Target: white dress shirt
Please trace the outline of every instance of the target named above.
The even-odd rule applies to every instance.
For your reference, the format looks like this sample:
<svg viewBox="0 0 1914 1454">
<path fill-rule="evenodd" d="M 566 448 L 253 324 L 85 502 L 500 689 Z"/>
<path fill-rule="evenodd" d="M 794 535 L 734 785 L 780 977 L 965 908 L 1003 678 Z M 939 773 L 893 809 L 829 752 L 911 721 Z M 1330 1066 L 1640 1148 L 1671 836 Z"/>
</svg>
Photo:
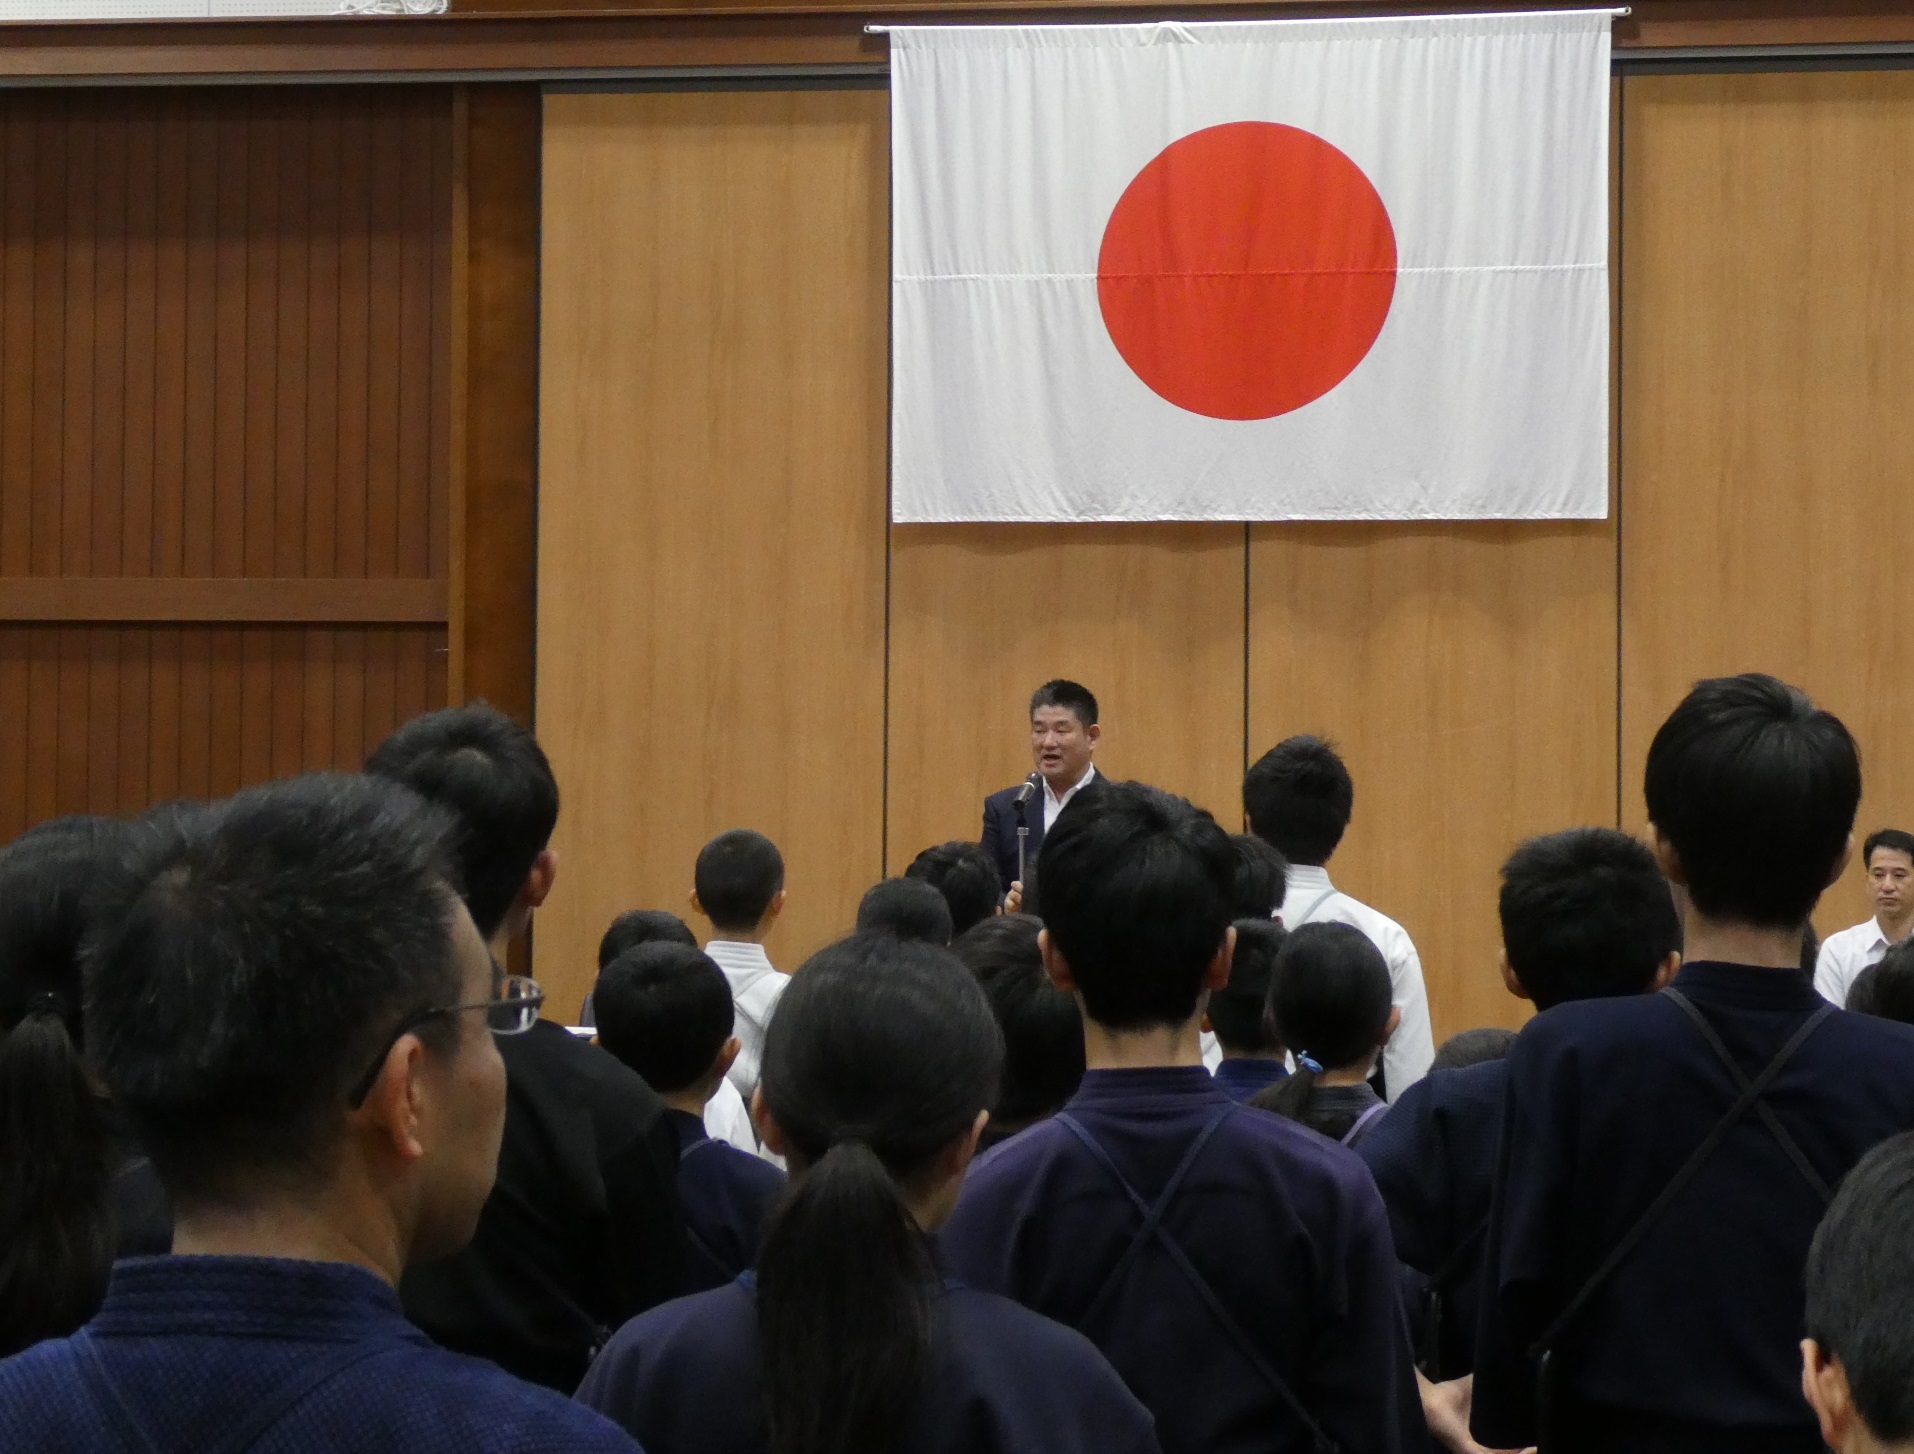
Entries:
<svg viewBox="0 0 1914 1454">
<path fill-rule="evenodd" d="M 774 968 L 761 944 L 717 939 L 707 944 L 704 951 L 723 971 L 731 989 L 735 1012 L 734 1032 L 742 1047 L 727 1076 L 747 1105 L 758 1084 L 764 1036 L 778 1000 L 789 981 Z"/>
<path fill-rule="evenodd" d="M 1082 777 L 1060 797 L 1055 794 L 1048 780 L 1044 780 L 1043 826 L 1047 834 L 1064 808 L 1091 780 L 1097 774 L 1093 763 L 1086 768 Z"/>
<path fill-rule="evenodd" d="M 1822 996 L 1840 1008 L 1845 1008 L 1846 999 L 1854 981 L 1863 970 L 1881 962 L 1891 944 L 1876 919 L 1833 933 L 1821 944 L 1816 963 L 1815 986 Z"/>
<path fill-rule="evenodd" d="M 1425 984 L 1418 953 L 1408 933 L 1397 922 L 1334 888 L 1325 868 L 1293 864 L 1288 868 L 1286 896 L 1277 914 L 1286 929 L 1293 930 L 1308 922 L 1341 922 L 1360 929 L 1381 952 L 1390 972 L 1393 1004 L 1402 1013 L 1400 1022 L 1383 1053 L 1382 1063 L 1389 1100 L 1394 1101 L 1409 1086 L 1428 1073 L 1435 1051 Z"/>
<path fill-rule="evenodd" d="M 719 1082 L 717 1090 L 705 1107 L 703 1121 L 707 1135 L 716 1140 L 720 1140 L 748 1153 L 759 1154 L 760 1149 L 753 1123 L 743 1097 L 728 1076 Z"/>
</svg>

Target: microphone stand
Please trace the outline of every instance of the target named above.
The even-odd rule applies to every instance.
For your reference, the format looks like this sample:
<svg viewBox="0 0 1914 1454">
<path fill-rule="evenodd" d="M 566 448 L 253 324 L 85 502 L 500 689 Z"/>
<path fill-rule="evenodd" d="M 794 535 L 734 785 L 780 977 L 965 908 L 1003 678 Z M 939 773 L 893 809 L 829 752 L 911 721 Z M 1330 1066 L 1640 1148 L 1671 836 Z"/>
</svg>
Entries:
<svg viewBox="0 0 1914 1454">
<path fill-rule="evenodd" d="M 1018 845 L 1018 882 L 1027 883 L 1026 864 L 1026 851 L 1029 832 L 1028 826 L 1020 823 L 1017 829 Z"/>
</svg>

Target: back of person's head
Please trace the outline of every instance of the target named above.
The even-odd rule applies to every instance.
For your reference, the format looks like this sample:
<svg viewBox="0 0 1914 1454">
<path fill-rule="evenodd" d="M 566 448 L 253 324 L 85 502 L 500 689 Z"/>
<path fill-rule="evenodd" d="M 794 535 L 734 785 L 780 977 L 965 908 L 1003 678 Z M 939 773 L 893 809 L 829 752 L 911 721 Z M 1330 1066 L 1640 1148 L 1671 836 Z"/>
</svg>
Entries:
<svg viewBox="0 0 1914 1454">
<path fill-rule="evenodd" d="M 1280 1054 L 1283 1048 L 1275 1033 L 1269 1005 L 1277 957 L 1286 936 L 1284 929 L 1265 916 L 1239 918 L 1235 923 L 1236 937 L 1228 986 L 1212 992 L 1206 1007 L 1212 1030 L 1223 1048 L 1236 1054 L 1270 1056 Z"/>
<path fill-rule="evenodd" d="M 1850 991 L 1847 1007 L 1851 1010 L 1861 1008 L 1869 1015 L 1914 1025 L 1914 940 L 1904 940 L 1889 949 L 1881 962 L 1864 973 L 1871 975 L 1863 1006 L 1857 1008 L 1854 991 L 1860 988 L 1860 975 Z"/>
<path fill-rule="evenodd" d="M 624 912 L 614 919 L 601 938 L 598 953 L 598 966 L 601 971 L 626 951 L 647 943 L 662 942 L 697 947 L 696 936 L 687 924 L 675 914 L 665 910 L 639 909 Z"/>
<path fill-rule="evenodd" d="M 1376 1051 L 1387 1039 L 1393 1012 L 1391 979 L 1383 955 L 1361 930 L 1337 921 L 1304 924 L 1288 934 L 1277 957 L 1270 1003 L 1277 1038 L 1297 1057 L 1297 1072 L 1256 1095 L 1253 1104 L 1301 1120 L 1322 1071 L 1348 1069 Z"/>
<path fill-rule="evenodd" d="M 90 1056 L 182 1214 L 246 1212 L 323 1189 L 354 1169 L 350 1157 L 379 1158 L 377 1185 L 408 1201 L 394 1211 L 411 1230 L 410 1257 L 447 1254 L 468 1240 L 493 1178 L 503 1117 L 504 1071 L 483 1017 L 447 1011 L 490 999 L 497 970 L 457 896 L 444 816 L 404 787 L 369 776 L 316 774 L 251 789 L 194 816 L 146 826 L 113 890 L 113 908 L 89 954 L 86 1007 Z M 401 1113 L 422 1099 L 425 1131 L 405 1130 Z"/>
<path fill-rule="evenodd" d="M 1865 968 L 1858 972 L 1848 988 L 1843 1007 L 1850 1012 L 1859 1014 L 1876 1015 L 1875 985 L 1879 975 L 1880 966 L 1876 964 Z"/>
<path fill-rule="evenodd" d="M 1670 954 L 1680 952 L 1681 930 L 1670 889 L 1651 852 L 1631 836 L 1609 828 L 1577 828 L 1529 839 L 1518 847 L 1503 866 L 1499 905 L 1504 947 L 1510 969 L 1539 1009 L 1574 1000 L 1637 994 L 1649 990 Z"/>
<path fill-rule="evenodd" d="M 980 987 L 950 951 L 885 934 L 844 940 L 813 955 L 792 978 L 766 1036 L 761 1083 L 768 1139 L 785 1148 L 794 1178 L 767 1225 L 756 1274 L 762 1378 L 772 1454 L 871 1454 L 895 1448 L 927 1367 L 932 1300 L 941 1274 L 902 1193 L 959 1177 L 980 1116 L 994 1098 L 1003 1042 Z"/>
<path fill-rule="evenodd" d="M 785 865 L 778 848 L 767 836 L 749 829 L 734 829 L 720 834 L 705 845 L 695 862 L 694 883 L 697 905 L 718 932 L 757 932 L 784 887 Z"/>
<path fill-rule="evenodd" d="M 1044 707 L 1058 708 L 1068 711 L 1085 727 L 1099 725 L 1099 715 L 1097 699 L 1085 686 L 1067 679 L 1054 679 L 1041 685 L 1031 697 L 1029 710 L 1032 717 Z"/>
<path fill-rule="evenodd" d="M 1043 919 L 1053 945 L 1068 965 L 1087 1016 L 1108 1030 L 1129 1031 L 1184 1023 L 1196 1014 L 1206 975 L 1222 949 L 1231 920 L 1230 904 L 1236 861 L 1227 833 L 1184 799 L 1138 783 L 1112 783 L 1095 799 L 1078 803 L 1047 833 L 1039 856 Z"/>
<path fill-rule="evenodd" d="M 454 860 L 468 910 L 483 937 L 490 939 L 504 926 L 532 869 L 548 846 L 560 812 L 558 788 L 548 760 L 533 735 L 507 715 L 482 702 L 427 713 L 398 728 L 374 752 L 365 765 L 367 773 L 401 783 L 444 810 L 454 825 Z"/>
<path fill-rule="evenodd" d="M 953 918 L 944 896 L 932 885 L 919 879 L 905 877 L 881 881 L 865 893 L 856 913 L 855 930 L 859 934 L 879 932 L 944 947 L 950 945 L 953 929 Z"/>
<path fill-rule="evenodd" d="M 1517 1037 L 1514 1031 L 1499 1027 L 1480 1027 L 1459 1032 L 1449 1037 L 1437 1050 L 1431 1066 L 1432 1070 L 1460 1069 L 1504 1059 Z"/>
<path fill-rule="evenodd" d="M 1243 804 L 1252 832 L 1278 849 L 1290 863 L 1312 866 L 1326 865 L 1346 832 L 1353 810 L 1353 780 L 1332 744 L 1316 736 L 1302 735 L 1287 739 L 1269 750 L 1250 768 L 1243 783 Z"/>
<path fill-rule="evenodd" d="M 657 1092 L 669 1095 L 694 1087 L 710 1073 L 733 1030 L 735 1010 L 729 986 L 720 968 L 694 945 L 656 940 L 625 950 L 600 972 L 593 994 L 599 1045 L 640 1075 Z"/>
<path fill-rule="evenodd" d="M 976 977 L 1004 1036 L 1005 1057 L 998 1097 L 991 1110 L 993 1124 L 1013 1129 L 1055 1113 L 1075 1093 L 1084 1073 L 1086 1060 L 1081 1014 L 1074 997 L 1054 987 L 1045 971 L 1039 946 L 1042 921 L 1026 913 L 989 917 L 954 940 L 952 950 Z"/>
<path fill-rule="evenodd" d="M 92 1315 L 104 1293 L 115 1244 L 107 1193 L 107 1135 L 102 1112 L 83 1063 L 81 950 L 92 921 L 93 886 L 126 845 L 127 825 L 105 818 L 69 817 L 42 824 L 0 850 L 0 1358 L 45 1338 L 70 1334 Z"/>
<path fill-rule="evenodd" d="M 1880 1445 L 1898 1448 L 1914 1442 L 1914 1133 L 1902 1133 L 1876 1146 L 1846 1176 L 1815 1234 L 1806 1264 L 1806 1332 L 1813 1345 L 1808 1354 L 1807 1386 L 1831 1447 L 1852 1449 L 1855 1417 Z"/>
<path fill-rule="evenodd" d="M 1230 839 L 1236 856 L 1232 895 L 1232 913 L 1238 919 L 1256 918 L 1270 919 L 1284 900 L 1287 880 L 1287 864 L 1280 851 L 1267 841 L 1252 834 L 1233 834 Z"/>
<path fill-rule="evenodd" d="M 905 877 L 923 880 L 937 889 L 947 900 L 955 936 L 993 915 L 1002 896 L 996 865 L 980 844 L 957 840 L 929 847 L 920 852 L 905 871 Z"/>
<path fill-rule="evenodd" d="M 1844 860 L 1861 792 L 1859 751 L 1845 726 L 1797 689 L 1763 674 L 1700 681 L 1656 733 L 1646 758 L 1645 789 L 1649 819 L 1679 860 L 1676 872 L 1697 912 L 1711 919 L 1775 930 L 1797 930 Z"/>
</svg>

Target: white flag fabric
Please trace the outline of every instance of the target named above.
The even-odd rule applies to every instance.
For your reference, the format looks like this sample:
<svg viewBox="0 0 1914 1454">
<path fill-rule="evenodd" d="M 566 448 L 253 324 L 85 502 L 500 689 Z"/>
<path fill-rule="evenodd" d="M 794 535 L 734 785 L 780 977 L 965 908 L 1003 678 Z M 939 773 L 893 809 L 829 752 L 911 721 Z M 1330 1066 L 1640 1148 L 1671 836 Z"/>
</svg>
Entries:
<svg viewBox="0 0 1914 1454">
<path fill-rule="evenodd" d="M 898 27 L 891 32 L 893 199 L 892 517 L 899 522 L 980 521 L 1597 519 L 1609 510 L 1609 11 L 1436 17 L 1092 26 Z"/>
</svg>

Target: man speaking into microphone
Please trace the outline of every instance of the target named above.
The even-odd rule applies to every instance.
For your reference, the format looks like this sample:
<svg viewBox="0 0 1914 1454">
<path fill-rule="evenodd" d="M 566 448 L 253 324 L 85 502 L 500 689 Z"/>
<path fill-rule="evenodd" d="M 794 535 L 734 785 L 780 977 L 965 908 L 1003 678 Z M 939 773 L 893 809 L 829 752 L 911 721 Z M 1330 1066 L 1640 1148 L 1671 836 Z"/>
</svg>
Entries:
<svg viewBox="0 0 1914 1454">
<path fill-rule="evenodd" d="M 1004 890 L 1020 879 L 1019 827 L 1027 830 L 1022 843 L 1024 862 L 1033 865 L 1048 829 L 1072 802 L 1094 794 L 1102 786 L 1092 760 L 1100 734 L 1097 700 L 1089 690 L 1073 681 L 1058 679 L 1046 683 L 1035 692 L 1030 703 L 1031 747 L 1035 770 L 1024 784 L 991 794 L 984 803 L 981 845 L 994 861 Z"/>
</svg>

